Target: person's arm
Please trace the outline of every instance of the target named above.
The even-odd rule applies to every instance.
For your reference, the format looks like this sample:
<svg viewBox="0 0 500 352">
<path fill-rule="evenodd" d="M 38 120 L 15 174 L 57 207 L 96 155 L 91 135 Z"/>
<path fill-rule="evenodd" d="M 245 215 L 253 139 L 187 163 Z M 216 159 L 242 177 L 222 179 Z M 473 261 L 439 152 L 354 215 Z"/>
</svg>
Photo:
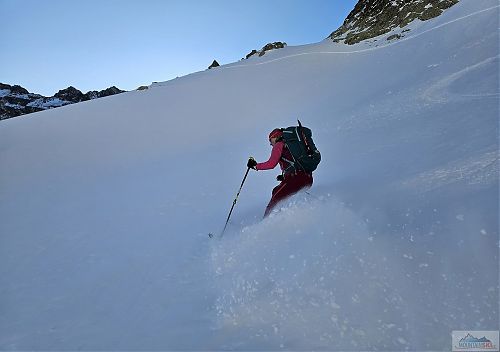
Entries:
<svg viewBox="0 0 500 352">
<path fill-rule="evenodd" d="M 278 163 L 279 163 L 281 156 L 283 150 L 284 144 L 283 142 L 277 142 L 273 147 L 270 157 L 268 161 L 262 163 L 258 163 L 255 167 L 256 170 L 266 170 L 275 168 Z"/>
</svg>

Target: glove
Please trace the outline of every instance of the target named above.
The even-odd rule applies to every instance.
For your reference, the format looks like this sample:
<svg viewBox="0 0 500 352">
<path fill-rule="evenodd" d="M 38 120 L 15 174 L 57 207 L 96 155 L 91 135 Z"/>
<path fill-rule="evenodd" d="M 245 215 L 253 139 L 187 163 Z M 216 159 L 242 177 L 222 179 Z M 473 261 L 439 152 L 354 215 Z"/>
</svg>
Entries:
<svg viewBox="0 0 500 352">
<path fill-rule="evenodd" d="M 276 179 L 276 180 L 280 182 L 284 181 L 284 176 L 281 174 L 277 176 Z"/>
<path fill-rule="evenodd" d="M 255 168 L 257 164 L 257 163 L 253 157 L 251 157 L 248 159 L 247 166 L 248 168 L 257 169 Z"/>
</svg>

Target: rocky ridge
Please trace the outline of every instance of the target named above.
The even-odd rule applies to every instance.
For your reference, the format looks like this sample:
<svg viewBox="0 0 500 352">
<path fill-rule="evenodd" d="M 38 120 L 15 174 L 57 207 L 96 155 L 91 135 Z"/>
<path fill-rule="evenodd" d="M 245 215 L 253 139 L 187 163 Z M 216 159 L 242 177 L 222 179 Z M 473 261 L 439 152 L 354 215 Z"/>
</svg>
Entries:
<svg viewBox="0 0 500 352">
<path fill-rule="evenodd" d="M 80 102 L 117 94 L 125 92 L 114 86 L 101 91 L 90 91 L 84 94 L 79 90 L 71 86 L 65 89 L 58 91 L 53 97 L 46 97 L 39 94 L 31 93 L 24 88 L 18 85 L 11 85 L 0 83 L 0 120 L 6 119 L 26 114 Z"/>
<path fill-rule="evenodd" d="M 416 19 L 423 21 L 439 16 L 444 10 L 449 8 L 459 2 L 459 0 L 359 0 L 344 22 L 342 26 L 330 34 L 329 38 L 336 42 L 342 42 L 346 44 L 353 44 L 385 34 L 395 29 L 396 27 L 403 28 Z M 394 34 L 385 39 L 389 40 L 397 39 L 405 35 L 402 30 L 401 34 Z"/>
</svg>

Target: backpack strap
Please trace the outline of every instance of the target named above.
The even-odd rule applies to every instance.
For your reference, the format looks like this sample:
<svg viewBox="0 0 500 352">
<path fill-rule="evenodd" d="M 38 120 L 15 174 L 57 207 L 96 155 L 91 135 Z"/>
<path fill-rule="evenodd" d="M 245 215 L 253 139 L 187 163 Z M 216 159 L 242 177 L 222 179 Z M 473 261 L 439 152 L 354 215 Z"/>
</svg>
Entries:
<svg viewBox="0 0 500 352">
<path fill-rule="evenodd" d="M 306 149 L 308 155 L 312 155 L 314 152 L 309 144 L 305 135 L 303 131 L 302 126 L 300 120 L 296 120 L 298 121 L 298 128 L 295 130 L 300 129 L 300 133 L 302 136 Z M 298 131 L 297 134 L 298 135 L 299 135 Z M 299 140 L 300 142 L 300 138 L 299 136 Z"/>
<path fill-rule="evenodd" d="M 290 154 L 293 160 L 293 161 L 286 158 L 282 156 L 281 157 L 280 159 L 288 163 L 289 165 L 284 171 L 283 169 L 283 173 L 288 173 L 288 170 L 291 168 L 296 172 L 300 170 L 305 170 L 304 168 L 293 155 L 289 150 L 289 152 Z M 288 151 L 289 149 L 285 141 L 283 140 L 284 143 L 287 149 Z M 297 132 L 297 127 L 296 130 Z"/>
<path fill-rule="evenodd" d="M 295 169 L 296 172 L 295 162 L 287 159 L 283 157 L 281 157 L 281 161 L 282 160 L 288 163 L 290 165 L 285 169 L 283 171 L 284 174 L 288 173 L 288 170 L 291 168 Z M 293 156 L 292 157 L 293 159 Z"/>
</svg>

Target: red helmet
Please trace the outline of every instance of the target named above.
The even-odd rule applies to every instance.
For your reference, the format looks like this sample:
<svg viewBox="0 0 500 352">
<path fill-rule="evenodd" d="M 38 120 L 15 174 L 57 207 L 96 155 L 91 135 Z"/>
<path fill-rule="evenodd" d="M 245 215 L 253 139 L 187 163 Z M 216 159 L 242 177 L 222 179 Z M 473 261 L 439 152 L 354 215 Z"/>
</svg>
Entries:
<svg viewBox="0 0 500 352">
<path fill-rule="evenodd" d="M 273 138 L 277 138 L 281 137 L 283 133 L 281 129 L 280 129 L 277 128 L 272 131 L 271 131 L 269 135 L 269 139 Z"/>
</svg>

